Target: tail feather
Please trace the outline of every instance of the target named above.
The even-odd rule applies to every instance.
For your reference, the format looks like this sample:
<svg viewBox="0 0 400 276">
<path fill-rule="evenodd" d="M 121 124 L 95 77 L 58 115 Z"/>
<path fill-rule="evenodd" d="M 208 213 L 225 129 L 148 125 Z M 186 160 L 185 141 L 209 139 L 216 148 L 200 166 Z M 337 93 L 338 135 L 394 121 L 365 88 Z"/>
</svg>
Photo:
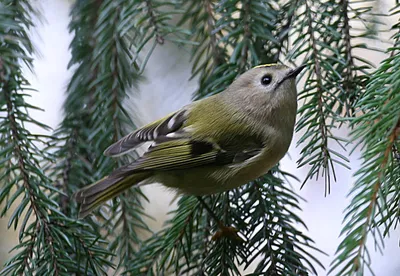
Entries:
<svg viewBox="0 0 400 276">
<path fill-rule="evenodd" d="M 149 177 L 149 172 L 143 173 L 135 173 L 131 175 L 123 177 L 117 177 L 109 176 L 102 179 L 88 186 L 83 188 L 74 194 L 74 197 L 77 202 L 81 204 L 81 208 L 79 212 L 79 217 L 82 218 L 88 215 L 95 209 L 108 200 L 113 198 L 125 190 Z"/>
</svg>

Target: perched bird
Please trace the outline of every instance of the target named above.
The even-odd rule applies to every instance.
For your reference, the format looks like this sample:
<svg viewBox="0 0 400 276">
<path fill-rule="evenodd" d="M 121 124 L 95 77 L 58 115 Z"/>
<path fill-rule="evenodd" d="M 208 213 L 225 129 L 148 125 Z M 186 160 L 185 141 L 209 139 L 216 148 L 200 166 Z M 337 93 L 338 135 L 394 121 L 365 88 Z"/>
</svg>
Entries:
<svg viewBox="0 0 400 276">
<path fill-rule="evenodd" d="M 132 186 L 157 182 L 183 193 L 197 196 L 221 192 L 238 187 L 264 174 L 284 156 L 288 149 L 293 135 L 297 106 L 296 77 L 305 66 L 291 69 L 286 66 L 277 64 L 269 64 L 255 67 L 242 74 L 224 91 L 218 94 L 192 103 L 170 115 L 136 130 L 118 141 L 105 150 L 104 154 L 108 156 L 117 156 L 127 153 L 145 142 L 153 141 L 153 143 L 143 155 L 133 162 L 117 169 L 105 178 L 78 191 L 75 195 L 76 201 L 81 204 L 80 217 L 86 216 L 98 206 Z"/>
</svg>

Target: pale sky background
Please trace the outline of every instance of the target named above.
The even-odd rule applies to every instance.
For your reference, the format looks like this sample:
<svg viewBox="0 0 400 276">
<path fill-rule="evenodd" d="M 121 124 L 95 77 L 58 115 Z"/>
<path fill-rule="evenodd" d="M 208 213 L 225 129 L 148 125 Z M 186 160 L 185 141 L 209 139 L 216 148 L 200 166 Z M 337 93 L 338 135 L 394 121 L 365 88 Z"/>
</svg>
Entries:
<svg viewBox="0 0 400 276">
<path fill-rule="evenodd" d="M 62 116 L 62 104 L 64 100 L 65 92 L 71 73 L 66 70 L 70 57 L 68 48 L 71 38 L 67 30 L 67 26 L 69 22 L 68 14 L 72 1 L 62 0 L 41 0 L 41 8 L 45 21 L 37 27 L 34 41 L 42 55 L 34 61 L 36 74 L 29 77 L 32 87 L 40 91 L 30 99 L 32 104 L 39 106 L 46 112 L 35 111 L 31 113 L 36 119 L 54 128 L 60 123 Z M 139 85 L 139 90 L 132 91 L 131 105 L 137 119 L 137 124 L 141 125 L 152 121 L 189 103 L 191 99 L 191 93 L 196 89 L 196 81 L 188 82 L 190 75 L 189 52 L 168 42 L 161 47 L 157 48 L 147 66 L 146 75 L 147 80 Z M 315 240 L 317 247 L 329 254 L 329 258 L 321 255 L 320 260 L 328 268 L 340 240 L 338 238 L 342 225 L 343 211 L 348 203 L 346 195 L 349 191 L 353 181 L 352 175 L 359 165 L 359 153 L 355 152 L 350 158 L 352 171 L 336 166 L 338 180 L 331 186 L 331 194 L 324 198 L 324 181 L 309 181 L 301 191 L 299 183 L 293 183 L 293 189 L 308 201 L 301 204 L 303 211 L 301 215 L 309 229 L 308 236 Z M 373 261 L 372 268 L 377 276 L 395 276 L 400 275 L 399 242 L 399 229 L 393 231 L 390 239 L 386 239 L 383 255 L 375 251 L 370 238 L 371 257 Z M 143 188 L 151 202 L 145 206 L 151 215 L 157 218 L 157 222 L 153 222 L 152 226 L 155 230 L 162 225 L 174 194 L 157 185 L 152 185 Z M 18 232 L 7 230 L 7 224 L 8 218 L 1 218 L 0 223 L 0 230 L 2 234 L 0 241 L 0 267 L 8 257 L 7 253 L 17 242 Z M 295 134 L 289 153 L 291 158 L 285 157 L 282 162 L 282 169 L 290 172 L 303 180 L 308 172 L 308 168 L 297 169 L 296 161 L 299 157 L 300 147 L 296 147 L 296 142 L 302 134 Z M 377 63 L 384 57 L 381 55 L 368 57 Z M 339 133 L 343 136 L 347 135 L 347 129 L 341 129 Z M 320 268 L 319 275 L 327 275 Z M 341 152 L 340 148 L 336 149 Z"/>
</svg>

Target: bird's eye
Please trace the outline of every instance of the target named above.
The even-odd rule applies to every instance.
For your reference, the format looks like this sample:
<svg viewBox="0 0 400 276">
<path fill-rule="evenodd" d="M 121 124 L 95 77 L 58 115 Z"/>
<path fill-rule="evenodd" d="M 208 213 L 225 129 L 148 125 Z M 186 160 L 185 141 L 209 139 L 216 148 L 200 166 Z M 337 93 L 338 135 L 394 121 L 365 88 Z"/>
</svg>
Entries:
<svg viewBox="0 0 400 276">
<path fill-rule="evenodd" d="M 270 84 L 272 80 L 272 76 L 270 75 L 264 75 L 261 79 L 261 84 L 265 86 Z"/>
</svg>

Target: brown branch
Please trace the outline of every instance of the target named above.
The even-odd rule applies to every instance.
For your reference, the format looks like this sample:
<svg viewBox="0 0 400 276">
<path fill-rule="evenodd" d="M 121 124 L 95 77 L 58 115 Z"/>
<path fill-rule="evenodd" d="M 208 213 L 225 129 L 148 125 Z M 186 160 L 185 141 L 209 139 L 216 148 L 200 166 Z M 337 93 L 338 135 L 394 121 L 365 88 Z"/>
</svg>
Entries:
<svg viewBox="0 0 400 276">
<path fill-rule="evenodd" d="M 89 249 L 86 242 L 84 241 L 79 233 L 75 231 L 70 231 L 71 229 L 70 227 L 56 221 L 57 222 L 53 222 L 53 226 L 54 224 L 55 226 L 63 229 L 67 232 L 68 232 L 76 239 L 77 239 L 84 250 L 87 256 L 92 260 L 94 259 L 94 257 L 95 253 Z"/>
<path fill-rule="evenodd" d="M 174 243 L 175 248 L 176 247 L 183 237 L 185 233 L 186 227 L 188 227 L 188 226 L 190 222 L 193 218 L 194 214 L 196 210 L 196 208 L 193 208 L 190 212 L 186 218 L 184 223 L 185 225 L 181 230 L 177 238 Z"/>
<path fill-rule="evenodd" d="M 36 204 L 37 200 L 38 200 L 34 193 L 28 172 L 26 168 L 26 161 L 23 153 L 22 142 L 18 128 L 17 118 L 15 116 L 15 107 L 11 97 L 11 91 L 17 92 L 15 89 L 11 88 L 10 81 L 0 77 L 0 81 L 5 84 L 2 89 L 6 103 L 7 117 L 10 125 L 11 135 L 10 137 L 13 142 L 15 155 L 18 163 L 18 168 L 22 177 L 22 184 L 27 194 L 36 219 L 35 223 L 37 229 L 43 224 L 45 228 L 45 236 L 51 251 L 55 274 L 58 275 L 57 259 L 56 258 L 53 246 L 53 240 L 48 227 L 49 222 L 45 219 L 44 215 L 38 208 Z M 31 270 L 29 259 L 32 258 L 33 252 L 33 245 L 37 237 L 35 233 L 31 238 L 32 243 L 27 249 L 27 253 L 24 259 L 24 263 L 28 270 Z"/>
<path fill-rule="evenodd" d="M 68 191 L 68 187 L 67 187 L 69 182 L 70 174 L 72 167 L 72 162 L 76 148 L 76 141 L 78 134 L 77 130 L 73 129 L 71 136 L 68 139 L 66 143 L 67 147 L 67 154 L 64 167 L 62 171 L 62 179 L 63 183 L 61 186 L 62 190 L 65 195 L 60 194 L 60 205 L 62 213 L 67 214 L 68 206 L 69 206 L 70 198 Z"/>
<path fill-rule="evenodd" d="M 207 15 L 206 26 L 206 30 L 209 36 L 210 41 L 210 45 L 213 56 L 213 63 L 217 66 L 221 64 L 223 62 L 220 56 L 220 50 L 218 47 L 218 43 L 216 33 L 213 33 L 213 32 L 215 28 L 215 19 L 213 13 L 212 1 L 210 0 L 206 0 L 202 3 L 204 4 L 204 9 Z"/>
<path fill-rule="evenodd" d="M 274 61 L 278 62 L 279 61 L 279 57 L 282 53 L 282 51 L 284 48 L 283 44 L 286 38 L 289 44 L 289 29 L 290 29 L 295 16 L 295 13 L 299 0 L 295 0 L 290 3 L 294 8 L 293 10 L 287 18 L 287 21 L 285 25 L 283 25 L 280 33 L 285 35 L 282 36 L 281 34 L 278 38 L 279 44 L 278 50 L 274 59 Z"/>
<path fill-rule="evenodd" d="M 67 154 L 64 167 L 62 171 L 62 189 L 65 195 L 60 195 L 60 203 L 61 211 L 66 215 L 70 201 L 69 189 L 68 188 L 73 159 L 76 155 L 76 150 L 77 142 L 79 135 L 79 131 L 76 126 L 72 130 L 72 134 L 68 138 L 66 143 L 67 149 Z M 88 98 L 88 104 L 84 111 L 88 117 L 91 115 L 92 109 L 96 106 L 95 97 L 95 86 L 89 91 Z M 92 13 L 97 15 L 92 17 L 90 21 L 90 26 L 95 26 L 98 18 L 97 14 L 103 2 L 102 0 L 97 0 L 93 8 L 97 10 Z M 91 35 L 89 39 L 88 45 L 90 48 L 90 56 L 89 60 L 93 60 L 94 45 L 96 42 L 94 36 L 94 32 L 91 32 Z M 94 82 L 97 78 L 99 67 L 97 64 L 93 70 L 92 74 L 91 72 L 89 83 Z M 90 156 L 86 156 L 87 159 L 90 160 Z M 78 127 L 82 127 L 80 124 Z"/>
<path fill-rule="evenodd" d="M 18 167 L 20 171 L 22 177 L 23 185 L 28 194 L 30 201 L 36 217 L 41 220 L 43 215 L 39 212 L 35 203 L 36 199 L 33 195 L 29 178 L 29 173 L 26 169 L 26 163 L 21 146 L 21 140 L 18 129 L 18 124 L 16 121 L 15 112 L 13 104 L 11 97 L 10 86 L 8 81 L 3 79 L 4 83 L 5 83 L 2 90 L 6 102 L 7 110 L 7 117 L 10 124 L 11 134 L 10 138 L 13 142 L 14 148 L 14 153 L 18 162 Z"/>
<path fill-rule="evenodd" d="M 157 21 L 156 15 L 151 0 L 145 0 L 145 4 L 147 8 L 147 12 L 149 17 L 150 17 L 150 21 L 153 27 L 156 34 L 156 42 L 161 45 L 164 44 L 165 40 L 162 33 L 161 33 L 158 25 L 156 21 Z"/>
<path fill-rule="evenodd" d="M 348 11 L 349 5 L 348 0 L 341 0 L 340 5 L 342 6 L 343 24 L 343 32 L 345 48 L 346 61 L 345 68 L 343 72 L 344 76 L 343 87 L 347 94 L 349 94 L 350 90 L 353 90 L 355 85 L 355 78 L 353 69 L 354 67 L 354 59 L 352 53 L 351 37 L 350 30 L 351 29 L 349 16 L 348 15 Z M 346 113 L 350 112 L 351 104 L 354 100 L 355 96 L 350 94 L 346 101 Z M 346 114 L 349 116 L 352 114 Z"/>
<path fill-rule="evenodd" d="M 21 142 L 20 136 L 18 130 L 18 124 L 16 121 L 15 112 L 11 97 L 11 94 L 9 86 L 9 82 L 5 82 L 2 90 L 6 101 L 7 111 L 7 117 L 10 124 L 11 133 L 11 137 L 10 137 L 13 142 L 15 155 L 18 162 L 18 167 L 21 173 L 22 178 L 24 187 L 28 193 L 31 203 L 35 203 L 35 199 L 32 194 L 31 187 L 29 179 L 29 174 L 26 169 L 26 163 L 23 154 L 23 149 L 22 151 L 20 140 Z M 35 215 L 39 217 L 39 213 L 37 209 L 35 204 L 32 204 L 34 209 Z"/>
<path fill-rule="evenodd" d="M 397 161 L 399 166 L 400 166 L 400 153 L 397 146 L 396 145 L 394 141 L 392 148 L 392 152 L 394 157 Z M 398 32 L 399 35 L 397 35 L 393 44 L 395 46 L 399 44 L 400 36 L 400 28 Z M 396 48 L 395 48 L 391 51 L 390 56 L 390 58 L 393 58 L 397 51 L 396 52 Z M 398 129 L 398 132 L 397 137 L 399 137 L 400 135 L 400 129 Z M 400 24 L 400 20 L 399 18 L 399 23 L 397 24 Z"/>
<path fill-rule="evenodd" d="M 247 2 L 243 4 L 243 9 L 242 9 L 244 25 L 243 27 L 244 31 L 244 34 L 243 41 L 245 41 L 245 44 L 241 52 L 241 58 L 239 64 L 240 71 L 244 71 L 247 63 L 248 55 L 248 47 L 249 49 L 248 43 L 252 43 L 251 39 L 250 22 L 251 18 L 250 17 L 250 4 L 247 0 Z"/>
<path fill-rule="evenodd" d="M 32 257 L 33 253 L 33 248 L 35 240 L 36 242 L 37 234 L 39 231 L 38 229 L 39 225 L 40 224 L 36 223 L 35 231 L 31 237 L 31 242 L 29 246 L 27 248 L 27 252 L 28 252 L 23 259 L 24 266 L 26 267 L 28 271 L 30 271 L 33 275 L 32 270 L 32 269 L 30 265 L 29 261 Z M 22 270 L 25 271 L 25 269 Z M 23 275 L 23 273 L 20 274 Z"/>
<path fill-rule="evenodd" d="M 393 146 L 400 134 L 400 118 L 388 138 L 388 143 L 383 156 L 383 160 L 380 166 L 380 170 L 378 173 L 378 179 L 374 185 L 373 185 L 371 198 L 370 203 L 367 208 L 366 221 L 364 225 L 363 235 L 359 242 L 359 249 L 357 254 L 354 258 L 353 264 L 354 262 L 355 271 L 358 271 L 360 264 L 360 259 L 366 245 L 366 240 L 369 227 L 372 219 L 373 211 L 376 205 L 379 190 L 381 185 L 383 181 L 384 173 L 386 167 L 389 160 L 389 157 Z"/>
<path fill-rule="evenodd" d="M 119 95 L 118 90 L 121 89 L 121 85 L 119 86 L 115 85 L 111 92 L 113 101 L 112 105 L 113 121 L 113 142 L 117 142 L 121 135 L 121 123 L 116 115 L 118 113 L 119 105 Z M 115 32 L 112 38 L 114 42 L 112 50 L 113 59 L 114 67 L 113 65 L 112 75 L 113 79 L 120 84 L 118 75 L 118 62 L 119 64 L 117 49 L 117 41 L 119 38 L 119 33 Z M 129 225 L 132 224 L 128 215 L 128 212 L 129 206 L 126 205 L 126 201 L 121 200 L 120 205 L 121 205 L 122 227 L 122 232 L 129 237 L 130 229 Z M 128 200 L 129 196 L 129 189 L 121 195 Z M 116 28 L 118 21 L 118 16 L 115 16 L 115 20 L 113 24 Z M 131 250 L 128 252 L 125 251 L 129 258 L 133 258 Z M 116 12 L 119 16 L 120 8 L 121 7 L 117 7 Z M 118 164 L 118 161 L 115 162 Z M 122 244 L 119 245 L 122 246 Z"/>
<path fill-rule="evenodd" d="M 22 146 L 24 144 L 20 134 L 19 127 L 16 116 L 17 107 L 15 105 L 12 98 L 12 93 L 18 96 L 18 91 L 20 88 L 19 80 L 17 80 L 17 73 L 13 72 L 15 76 L 5 76 L 4 62 L 0 56 L 0 81 L 3 85 L 2 90 L 6 104 L 6 115 L 9 122 L 11 132 L 10 139 L 14 147 L 13 153 L 14 153 L 18 163 L 17 165 L 22 177 L 22 184 L 28 197 L 30 202 L 30 206 L 32 209 L 36 218 L 35 225 L 35 232 L 30 236 L 31 242 L 27 249 L 27 253 L 23 260 L 24 266 L 21 273 L 22 275 L 27 267 L 28 272 L 32 269 L 29 262 L 33 255 L 34 245 L 37 238 L 38 229 L 42 224 L 45 229 L 45 236 L 51 251 L 54 273 L 58 275 L 57 257 L 55 255 L 53 244 L 53 238 L 49 230 L 48 225 L 49 222 L 36 204 L 37 200 L 38 200 L 34 193 L 33 184 L 31 183 L 30 172 L 26 169 L 27 163 Z M 17 22 L 19 17 L 24 16 L 23 14 L 16 14 L 11 18 Z M 17 38 L 18 36 L 14 31 L 9 31 L 9 34 L 14 34 Z M 15 7 L 18 1 L 14 1 L 10 4 Z M 18 58 L 14 58 L 14 62 L 18 63 Z M 12 80 L 16 83 L 14 87 L 12 87 Z M 30 24 L 25 23 L 25 28 Z M 19 39 L 24 39 L 23 37 Z"/>
<path fill-rule="evenodd" d="M 112 105 L 114 117 L 113 115 L 113 125 L 114 129 L 113 138 L 113 142 L 117 142 L 120 136 L 121 132 L 121 127 L 117 117 L 117 116 L 114 115 L 117 114 L 118 110 L 119 97 L 118 92 L 119 87 L 116 84 L 112 90 L 113 103 Z M 113 60 L 114 66 L 112 71 L 112 75 L 114 79 L 114 81 L 119 82 L 118 73 L 118 65 L 117 42 L 119 33 L 115 32 L 112 38 L 113 40 L 114 38 L 114 46 L 112 50 Z M 115 19 L 112 25 L 117 26 L 118 16 L 115 16 Z M 116 12 L 117 13 L 121 12 L 120 11 L 120 7 L 117 7 Z"/>
<path fill-rule="evenodd" d="M 393 155 L 394 157 L 397 161 L 400 166 L 400 153 L 398 149 L 395 144 L 394 142 L 392 149 Z"/>
<path fill-rule="evenodd" d="M 321 150 L 323 154 L 323 167 L 328 169 L 330 156 L 328 149 L 328 144 L 326 120 L 323 109 L 323 96 L 322 73 L 320 62 L 318 58 L 319 52 L 317 48 L 317 44 L 312 25 L 313 19 L 311 12 L 311 8 L 308 4 L 308 1 L 305 1 L 307 16 L 308 14 L 308 32 L 310 35 L 310 41 L 312 49 L 312 55 L 314 59 L 314 71 L 316 75 L 317 86 L 318 94 L 318 107 L 317 105 L 319 120 L 319 128 L 322 140 L 321 146 Z M 330 193 L 330 188 L 326 182 L 327 177 L 329 177 L 327 171 L 325 174 L 325 195 Z"/>
</svg>

